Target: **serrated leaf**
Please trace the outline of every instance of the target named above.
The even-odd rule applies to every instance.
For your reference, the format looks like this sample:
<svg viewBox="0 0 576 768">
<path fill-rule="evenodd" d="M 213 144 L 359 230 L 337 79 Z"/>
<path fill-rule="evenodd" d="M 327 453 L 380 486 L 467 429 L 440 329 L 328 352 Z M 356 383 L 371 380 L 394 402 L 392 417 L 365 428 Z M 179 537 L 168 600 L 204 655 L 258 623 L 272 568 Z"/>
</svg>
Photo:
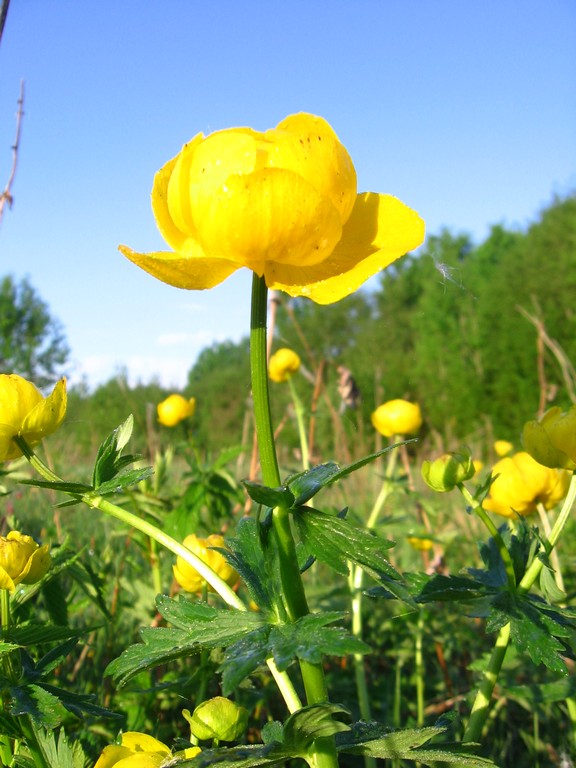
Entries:
<svg viewBox="0 0 576 768">
<path fill-rule="evenodd" d="M 357 653 L 363 654 L 370 652 L 370 647 L 361 640 L 350 634 L 345 628 L 327 626 L 341 619 L 343 614 L 334 612 L 321 614 L 309 614 L 299 619 L 294 623 L 278 625 L 271 627 L 268 640 L 269 646 L 269 655 L 273 656 L 279 670 L 285 670 L 294 658 L 314 663 L 319 663 L 324 655 L 341 656 Z"/>
<path fill-rule="evenodd" d="M 271 609 L 272 605 L 276 604 L 280 596 L 280 590 L 278 570 L 275 566 L 275 557 L 271 550 L 272 542 L 264 550 L 259 536 L 257 522 L 252 518 L 246 517 L 239 522 L 236 528 L 236 536 L 226 540 L 230 551 L 224 554 L 226 558 L 239 574 L 242 580 L 248 589 L 252 598 L 260 609 Z"/>
<path fill-rule="evenodd" d="M 83 768 L 85 761 L 85 757 L 80 742 L 76 741 L 70 744 L 64 731 L 64 729 L 60 729 L 59 733 L 39 729 L 36 734 L 36 738 L 43 757 L 46 764 L 52 766 L 58 766 L 58 768 Z"/>
<path fill-rule="evenodd" d="M 109 664 L 106 670 L 106 674 L 112 675 L 119 685 L 123 685 L 141 671 L 210 649 L 226 647 L 238 640 L 249 631 L 262 624 L 263 618 L 257 613 L 237 611 L 232 609 L 218 610 L 202 604 L 195 604 L 185 600 L 175 601 L 162 595 L 157 601 L 158 609 L 167 620 L 178 623 L 181 628 L 169 628 L 165 627 L 145 628 L 141 630 L 142 643 L 128 647 L 120 656 Z"/>
<path fill-rule="evenodd" d="M 349 571 L 348 562 L 355 563 L 378 579 L 383 574 L 393 579 L 400 579 L 400 576 L 385 558 L 383 552 L 394 546 L 393 542 L 384 539 L 341 518 L 310 508 L 302 508 L 294 512 L 294 518 L 303 542 L 310 552 L 320 561 L 325 563 L 342 575 L 347 575 Z"/>
<path fill-rule="evenodd" d="M 28 715 L 33 719 L 36 724 L 51 730 L 61 724 L 67 712 L 59 700 L 59 699 L 47 691 L 42 686 L 35 684 L 10 688 L 11 701 L 10 706 L 10 713 L 17 716 Z"/>
<path fill-rule="evenodd" d="M 229 748 L 224 748 L 209 750 L 204 750 L 191 759 L 186 759 L 177 763 L 178 768 L 209 768 L 209 766 L 217 765 L 221 768 L 258 768 L 262 766 L 273 766 L 283 764 L 293 756 L 280 744 L 273 742 L 268 744 L 258 745 L 246 745 Z"/>
<path fill-rule="evenodd" d="M 264 745 L 275 742 L 282 744 L 284 740 L 284 727 L 282 723 L 278 721 L 265 722 L 261 730 L 261 734 Z"/>
<path fill-rule="evenodd" d="M 123 490 L 144 480 L 153 473 L 153 469 L 149 466 L 144 468 L 130 470 L 116 475 L 112 479 L 102 483 L 91 492 L 88 496 L 103 496 L 122 492 Z"/>
<path fill-rule="evenodd" d="M 125 715 L 114 712 L 97 704 L 97 700 L 95 694 L 78 694 L 44 683 L 41 685 L 46 691 L 56 697 L 68 711 L 80 718 L 84 716 L 88 716 L 105 719 L 123 720 Z"/>
<path fill-rule="evenodd" d="M 416 601 L 422 603 L 434 601 L 453 601 L 472 600 L 482 596 L 486 593 L 486 589 L 484 585 L 470 578 L 459 576 L 446 576 L 441 574 L 437 574 L 430 579 L 423 587 L 420 593 L 416 598 Z"/>
<path fill-rule="evenodd" d="M 294 505 L 294 495 L 287 487 L 283 486 L 276 488 L 270 488 L 245 479 L 242 483 L 251 499 L 257 503 L 269 508 L 282 507 L 289 509 Z"/>
<path fill-rule="evenodd" d="M 263 626 L 247 634 L 225 649 L 223 661 L 218 669 L 222 675 L 222 686 L 223 694 L 227 696 L 234 692 L 243 680 L 265 663 L 266 659 L 270 657 L 268 638 L 270 630 L 270 626 Z"/>
<path fill-rule="evenodd" d="M 53 490 L 80 496 L 84 493 L 88 492 L 92 490 L 92 486 L 78 483 L 62 482 L 56 482 L 24 479 L 19 481 L 22 484 Z"/>
<path fill-rule="evenodd" d="M 487 631 L 499 629 L 509 622 L 511 626 L 510 639 L 514 646 L 521 652 L 527 653 L 536 666 L 541 663 L 553 671 L 567 675 L 567 669 L 562 657 L 565 652 L 565 646 L 557 639 L 568 637 L 570 633 L 559 613 L 554 613 L 551 607 L 537 602 L 535 598 L 507 593 L 499 594 L 494 602 L 487 623 Z"/>
<path fill-rule="evenodd" d="M 69 639 L 82 637 L 86 630 L 85 628 L 78 629 L 65 626 L 55 626 L 36 624 L 31 623 L 18 627 L 12 627 L 9 631 L 9 640 L 23 647 L 30 646 L 36 646 L 43 643 L 68 640 Z"/>
</svg>

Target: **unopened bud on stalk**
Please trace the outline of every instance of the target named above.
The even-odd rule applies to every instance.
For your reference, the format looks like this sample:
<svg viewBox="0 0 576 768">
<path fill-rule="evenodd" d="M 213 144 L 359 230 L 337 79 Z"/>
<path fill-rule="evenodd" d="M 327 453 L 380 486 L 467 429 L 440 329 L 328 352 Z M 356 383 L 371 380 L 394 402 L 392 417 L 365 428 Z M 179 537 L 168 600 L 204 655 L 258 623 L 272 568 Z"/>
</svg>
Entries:
<svg viewBox="0 0 576 768">
<path fill-rule="evenodd" d="M 459 484 L 472 477 L 476 471 L 471 455 L 453 452 L 443 455 L 434 461 L 424 461 L 421 470 L 424 481 L 434 490 L 440 492 L 447 492 L 452 490 Z"/>
<path fill-rule="evenodd" d="M 191 733 L 199 741 L 212 740 L 231 742 L 237 740 L 242 736 L 247 726 L 249 713 L 245 708 L 224 697 L 217 696 L 202 703 L 191 714 L 185 709 L 183 713 L 190 725 Z"/>
</svg>

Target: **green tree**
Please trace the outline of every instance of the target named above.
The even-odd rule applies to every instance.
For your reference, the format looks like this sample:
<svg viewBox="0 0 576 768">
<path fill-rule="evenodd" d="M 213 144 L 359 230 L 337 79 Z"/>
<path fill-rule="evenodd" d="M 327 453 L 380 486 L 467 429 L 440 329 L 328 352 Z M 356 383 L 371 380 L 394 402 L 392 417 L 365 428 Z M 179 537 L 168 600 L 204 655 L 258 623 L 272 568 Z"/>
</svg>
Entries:
<svg viewBox="0 0 576 768">
<path fill-rule="evenodd" d="M 52 383 L 61 376 L 69 355 L 69 351 L 62 328 L 58 320 L 51 315 L 48 307 L 26 277 L 19 282 L 12 276 L 7 275 L 0 280 L 0 371 L 7 373 L 15 373 L 33 381 L 40 387 Z"/>
</svg>

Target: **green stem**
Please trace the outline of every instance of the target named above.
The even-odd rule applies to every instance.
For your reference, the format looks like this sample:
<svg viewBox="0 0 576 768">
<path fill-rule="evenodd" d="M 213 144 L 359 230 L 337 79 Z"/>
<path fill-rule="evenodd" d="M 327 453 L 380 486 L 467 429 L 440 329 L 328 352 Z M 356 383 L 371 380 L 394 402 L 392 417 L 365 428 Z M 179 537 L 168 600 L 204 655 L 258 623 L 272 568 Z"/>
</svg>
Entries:
<svg viewBox="0 0 576 768">
<path fill-rule="evenodd" d="M 301 400 L 296 390 L 292 375 L 288 379 L 291 396 L 294 404 L 299 436 L 301 450 L 302 464 L 304 470 L 308 470 L 310 467 L 308 443 L 304 419 L 304 408 Z"/>
<path fill-rule="evenodd" d="M 422 727 L 424 723 L 424 671 L 423 648 L 424 622 L 424 610 L 420 609 L 418 614 L 415 643 L 415 665 L 416 687 L 417 713 L 417 726 Z"/>
<path fill-rule="evenodd" d="M 482 522 L 489 532 L 496 544 L 504 565 L 509 588 L 516 589 L 516 577 L 513 562 L 509 551 L 499 531 L 491 518 L 481 505 L 473 497 L 463 483 L 459 483 L 457 486 L 474 513 Z"/>
<path fill-rule="evenodd" d="M 251 374 L 254 414 L 263 483 L 269 487 L 279 487 L 281 483 L 273 432 L 268 383 L 267 356 L 267 287 L 264 279 L 254 274 L 252 286 L 250 349 Z M 278 506 L 272 512 L 272 522 L 279 553 L 279 569 L 287 615 L 292 622 L 309 613 L 308 606 L 296 555 L 296 550 L 288 510 Z M 312 663 L 301 660 L 300 667 L 308 704 L 315 704 L 327 701 L 327 693 L 322 666 L 318 663 Z M 337 761 L 334 739 L 330 737 L 315 740 L 310 760 L 316 768 L 335 768 Z"/>
</svg>

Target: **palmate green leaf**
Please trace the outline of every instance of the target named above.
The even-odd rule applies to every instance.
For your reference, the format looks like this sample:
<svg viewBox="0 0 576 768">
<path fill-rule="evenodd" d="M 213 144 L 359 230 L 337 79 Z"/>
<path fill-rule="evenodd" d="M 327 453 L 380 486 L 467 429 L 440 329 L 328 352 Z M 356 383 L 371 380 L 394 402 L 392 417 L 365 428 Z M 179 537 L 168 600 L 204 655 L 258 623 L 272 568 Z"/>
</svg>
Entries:
<svg viewBox="0 0 576 768">
<path fill-rule="evenodd" d="M 101 719 L 106 719 L 123 720 L 125 716 L 110 710 L 97 704 L 97 699 L 95 694 L 79 694 L 64 690 L 43 682 L 43 689 L 57 698 L 68 711 L 80 718 L 84 716 L 89 716 Z"/>
<path fill-rule="evenodd" d="M 528 654 L 535 665 L 542 664 L 555 672 L 567 675 L 567 668 L 561 656 L 566 652 L 564 644 L 557 638 L 568 638 L 571 633 L 566 621 L 559 611 L 529 595 L 519 595 L 506 592 L 500 594 L 493 603 L 487 623 L 487 631 L 496 631 L 510 621 L 511 627 L 510 638 L 517 650 Z"/>
<path fill-rule="evenodd" d="M 85 764 L 85 757 L 80 741 L 75 741 L 70 745 L 63 728 L 59 732 L 49 731 L 40 728 L 35 735 L 47 765 L 59 767 L 57 768 L 82 768 Z"/>
<path fill-rule="evenodd" d="M 299 619 L 294 623 L 273 626 L 270 630 L 268 641 L 270 652 L 280 670 L 285 670 L 294 658 L 313 663 L 320 663 L 323 655 L 340 657 L 355 653 L 369 653 L 371 649 L 366 643 L 352 635 L 344 628 L 327 626 L 341 619 L 344 614 L 334 612 L 315 615 L 311 613 Z"/>
<path fill-rule="evenodd" d="M 141 635 L 143 642 L 129 647 L 116 659 L 107 666 L 106 674 L 112 675 L 119 685 L 123 685 L 141 671 L 210 649 L 227 647 L 264 622 L 264 618 L 258 613 L 238 611 L 231 609 L 219 610 L 200 603 L 196 604 L 181 598 L 177 601 L 161 595 L 157 600 L 157 608 L 166 620 L 176 625 L 176 628 L 159 627 L 141 629 Z"/>
<path fill-rule="evenodd" d="M 302 540 L 309 552 L 320 561 L 331 567 L 340 574 L 347 575 L 349 571 L 349 561 L 356 564 L 378 579 L 383 574 L 392 579 L 400 579 L 401 577 L 385 558 L 383 552 L 394 546 L 394 542 L 386 540 L 367 530 L 358 527 L 346 520 L 311 508 L 302 508 L 294 512 L 294 518 Z"/>
<path fill-rule="evenodd" d="M 10 713 L 16 716 L 29 715 L 36 725 L 51 729 L 58 727 L 66 715 L 66 710 L 58 698 L 36 683 L 28 685 L 10 688 Z"/>
</svg>

